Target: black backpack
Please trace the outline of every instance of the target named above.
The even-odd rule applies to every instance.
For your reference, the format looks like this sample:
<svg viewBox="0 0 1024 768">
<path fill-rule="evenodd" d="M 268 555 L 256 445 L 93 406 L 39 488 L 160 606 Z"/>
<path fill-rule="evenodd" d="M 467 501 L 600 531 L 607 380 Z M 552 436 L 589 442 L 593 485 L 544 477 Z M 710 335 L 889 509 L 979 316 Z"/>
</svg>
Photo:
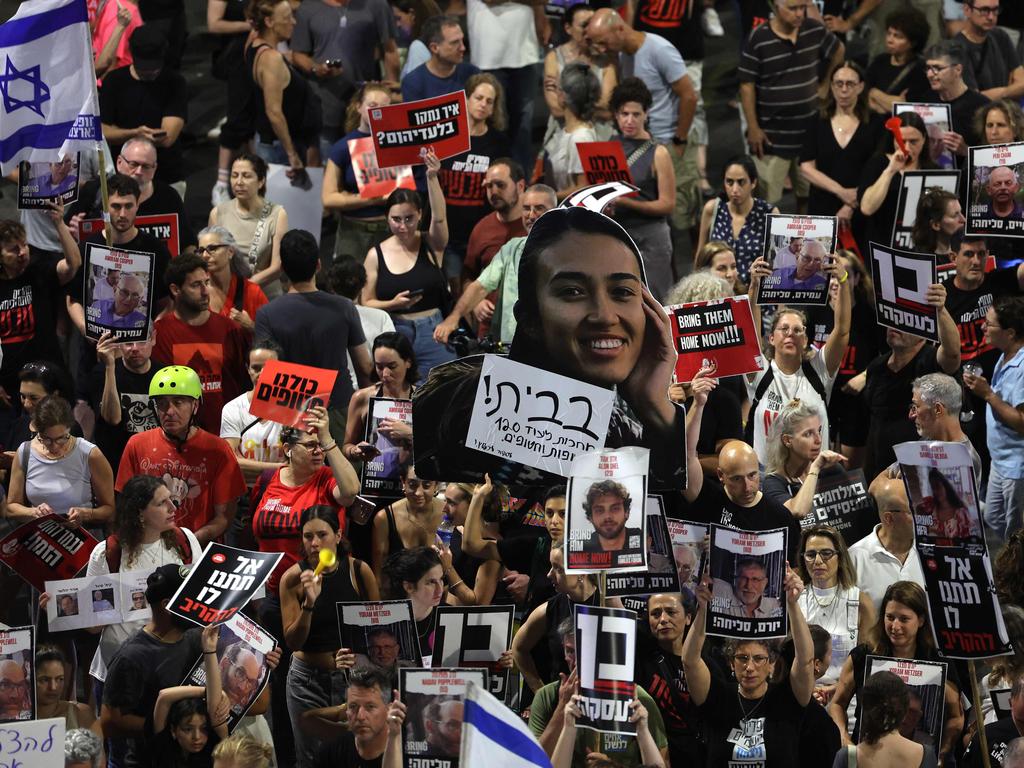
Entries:
<svg viewBox="0 0 1024 768">
<path fill-rule="evenodd" d="M 768 369 L 757 385 L 751 401 L 749 413 L 744 432 L 744 441 L 753 447 L 754 443 L 754 429 L 755 413 L 760 400 L 774 379 L 775 368 L 769 364 Z M 814 391 L 821 397 L 822 401 L 827 404 L 828 398 L 824 384 L 809 360 L 804 360 L 801 364 L 801 370 Z"/>
</svg>

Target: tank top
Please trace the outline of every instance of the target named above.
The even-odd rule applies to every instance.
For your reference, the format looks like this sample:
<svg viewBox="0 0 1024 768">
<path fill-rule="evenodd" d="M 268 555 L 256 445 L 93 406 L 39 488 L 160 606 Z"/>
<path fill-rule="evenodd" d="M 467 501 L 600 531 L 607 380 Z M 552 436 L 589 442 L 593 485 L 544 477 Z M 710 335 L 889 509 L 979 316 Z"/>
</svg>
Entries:
<svg viewBox="0 0 1024 768">
<path fill-rule="evenodd" d="M 657 144 L 652 142 L 642 154 L 629 165 L 630 171 L 634 184 L 640 188 L 638 199 L 645 201 L 653 201 L 658 199 L 658 181 L 654 174 L 654 160 Z M 631 225 L 643 225 L 666 220 L 665 216 L 652 216 L 624 209 L 616 214 L 615 218 L 627 231 Z M 627 159 L 649 140 L 619 137 Z"/>
<path fill-rule="evenodd" d="M 378 271 L 376 287 L 377 299 L 384 301 L 392 299 L 403 290 L 423 290 L 422 298 L 406 310 L 389 310 L 393 314 L 402 314 L 408 312 L 420 312 L 426 310 L 441 309 L 443 296 L 443 276 L 436 264 L 424 238 L 421 236 L 419 249 L 416 261 L 409 271 L 399 274 L 392 273 L 388 268 L 380 245 L 375 246 L 378 259 Z"/>
<path fill-rule="evenodd" d="M 88 456 L 95 445 L 81 438 L 74 438 L 74 445 L 68 454 L 58 459 L 49 459 L 39 456 L 29 445 L 27 466 L 25 470 L 25 496 L 33 506 L 46 502 L 58 515 L 67 515 L 70 508 L 82 506 L 93 507 L 93 496 Z"/>
<path fill-rule="evenodd" d="M 808 624 L 818 624 L 832 636 L 832 652 L 831 665 L 820 680 L 820 684 L 827 685 L 838 682 L 843 665 L 852 650 L 857 644 L 859 617 L 859 602 L 860 590 L 855 586 L 845 590 L 837 587 L 832 590 L 814 592 L 815 588 L 809 584 L 799 598 L 799 604 Z"/>
<path fill-rule="evenodd" d="M 311 616 L 309 632 L 301 650 L 308 653 L 333 652 L 342 647 L 336 608 L 337 602 L 358 602 L 364 599 L 353 584 L 350 575 L 350 568 L 359 569 L 361 561 L 346 556 L 338 559 L 337 566 L 334 572 L 322 574 L 322 591 L 316 602 Z M 304 560 L 299 562 L 301 570 L 311 569 L 310 565 Z"/>
<path fill-rule="evenodd" d="M 216 207 L 218 224 L 229 230 L 235 239 L 238 251 L 249 265 L 252 273 L 260 272 L 270 265 L 273 245 L 279 213 L 283 206 L 269 202 L 250 214 L 242 213 L 234 200 L 227 200 Z M 282 289 L 279 278 L 261 286 L 268 298 L 273 298 L 280 294 Z M 255 249 L 255 263 L 250 263 L 250 257 L 253 253 L 253 240 L 262 217 L 264 208 L 269 209 Z"/>
<path fill-rule="evenodd" d="M 393 510 L 392 505 L 388 504 L 385 511 L 388 527 L 388 553 L 394 553 L 400 551 L 406 548 L 398 529 Z"/>
<path fill-rule="evenodd" d="M 311 102 L 317 97 L 312 93 L 310 85 L 303 74 L 284 59 L 285 64 L 290 74 L 289 82 L 282 93 L 282 111 L 293 141 L 299 144 L 309 144 L 315 139 L 319 124 L 319 107 Z M 276 136 L 266 112 L 264 95 L 255 78 L 254 65 L 261 49 L 273 50 L 267 43 L 262 43 L 245 49 L 244 60 L 253 81 L 257 105 L 255 112 L 255 127 L 263 143 L 272 143 Z"/>
</svg>

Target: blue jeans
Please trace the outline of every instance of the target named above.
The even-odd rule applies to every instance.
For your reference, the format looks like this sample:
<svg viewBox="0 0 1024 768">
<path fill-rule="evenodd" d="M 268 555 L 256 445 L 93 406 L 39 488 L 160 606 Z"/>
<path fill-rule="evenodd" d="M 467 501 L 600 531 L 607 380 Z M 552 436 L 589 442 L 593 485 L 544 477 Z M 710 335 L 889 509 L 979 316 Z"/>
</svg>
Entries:
<svg viewBox="0 0 1024 768">
<path fill-rule="evenodd" d="M 518 68 L 503 68 L 488 70 L 501 84 L 505 94 L 508 116 L 508 135 L 511 141 L 511 154 L 523 167 L 529 180 L 532 168 L 533 154 L 531 138 L 534 107 L 542 78 L 542 64 L 536 64 Z"/>
<path fill-rule="evenodd" d="M 444 346 L 434 341 L 433 332 L 443 319 L 440 310 L 434 310 L 431 315 L 414 319 L 406 319 L 397 314 L 392 316 L 396 330 L 412 342 L 419 374 L 419 384 L 425 380 L 430 369 L 436 365 L 454 360 L 456 355 Z"/>
<path fill-rule="evenodd" d="M 1024 509 L 1024 479 L 1004 478 L 992 464 L 990 471 L 987 489 L 984 517 L 986 523 L 1004 542 L 1008 540 L 1010 535 L 1022 527 L 1022 509 Z"/>
<path fill-rule="evenodd" d="M 344 703 L 347 684 L 347 674 L 343 671 L 332 671 L 320 670 L 293 656 L 290 665 L 287 678 L 287 704 L 295 741 L 295 755 L 297 768 L 313 768 L 321 740 L 305 734 L 301 727 L 300 720 L 303 713 L 310 710 Z"/>
</svg>

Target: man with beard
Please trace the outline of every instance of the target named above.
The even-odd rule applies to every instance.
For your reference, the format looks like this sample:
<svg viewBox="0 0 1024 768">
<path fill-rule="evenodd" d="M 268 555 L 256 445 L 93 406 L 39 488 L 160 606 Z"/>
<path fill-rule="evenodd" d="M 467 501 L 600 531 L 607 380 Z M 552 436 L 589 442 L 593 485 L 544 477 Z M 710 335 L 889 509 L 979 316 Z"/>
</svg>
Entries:
<svg viewBox="0 0 1024 768">
<path fill-rule="evenodd" d="M 521 164 L 509 158 L 501 158 L 493 161 L 484 176 L 483 186 L 487 201 L 494 211 L 493 215 L 486 215 L 476 223 L 469 236 L 462 276 L 463 284 L 475 281 L 500 248 L 511 239 L 528 234 L 523 223 L 523 213 L 522 196 L 525 190 L 525 176 Z"/>
<path fill-rule="evenodd" d="M 429 756 L 457 757 L 459 752 L 463 719 L 463 702 L 453 697 L 445 697 L 432 702 L 424 708 L 423 717 Z"/>
<path fill-rule="evenodd" d="M 301 724 L 305 729 L 315 720 L 318 724 L 317 731 L 330 740 L 322 744 L 313 768 L 380 768 L 388 737 L 387 718 L 388 706 L 392 698 L 392 689 L 386 674 L 380 670 L 367 666 L 356 666 L 349 671 L 349 683 L 344 707 L 331 707 L 303 712 Z M 338 720 L 343 714 L 345 722 Z"/>
<path fill-rule="evenodd" d="M 931 373 L 914 380 L 910 408 L 910 416 L 921 440 L 931 441 L 964 443 L 971 455 L 976 477 L 980 482 L 982 475 L 982 460 L 975 449 L 970 438 L 962 431 L 960 415 L 962 405 L 963 389 L 959 382 L 951 376 L 941 373 Z"/>
<path fill-rule="evenodd" d="M 1015 198 L 1021 186 L 1016 172 L 1013 168 L 1006 166 L 994 167 L 990 172 L 985 188 L 990 200 L 979 215 L 983 218 L 992 218 L 1003 220 L 1010 218 L 1018 220 L 1024 218 L 1024 208 Z"/>
<path fill-rule="evenodd" d="M 725 615 L 747 618 L 769 618 L 781 615 L 781 608 L 778 598 L 763 596 L 768 583 L 768 575 L 764 563 L 755 558 L 748 558 L 737 561 L 733 583 L 717 578 L 713 579 L 712 608 Z"/>
<path fill-rule="evenodd" d="M 232 714 L 240 716 L 248 709 L 259 686 L 262 664 L 256 653 L 239 640 L 227 647 L 220 661 L 220 667 L 223 689 L 228 698 Z"/>
<path fill-rule="evenodd" d="M 204 406 L 198 418 L 199 425 L 214 435 L 219 435 L 223 405 L 249 389 L 250 381 L 247 372 L 246 340 L 242 328 L 227 318 L 210 311 L 210 277 L 205 260 L 196 255 L 186 254 L 175 259 L 167 270 L 165 280 L 173 301 L 173 310 L 166 313 L 153 324 L 158 337 L 153 354 L 173 365 L 188 366 L 198 373 L 203 383 Z"/>
<path fill-rule="evenodd" d="M 629 565 L 642 565 L 643 534 L 641 528 L 627 528 L 626 524 L 629 518 L 632 499 L 625 486 L 610 479 L 593 483 L 587 491 L 583 507 L 586 516 L 595 529 L 589 540 L 584 543 L 582 552 L 592 554 L 591 563 L 604 566 Z M 607 561 L 603 560 L 604 554 L 609 552 Z"/>
<path fill-rule="evenodd" d="M 24 666 L 16 661 L 9 659 L 0 662 L 0 719 L 5 721 L 27 719 L 31 718 L 31 710 L 26 677 Z"/>
</svg>

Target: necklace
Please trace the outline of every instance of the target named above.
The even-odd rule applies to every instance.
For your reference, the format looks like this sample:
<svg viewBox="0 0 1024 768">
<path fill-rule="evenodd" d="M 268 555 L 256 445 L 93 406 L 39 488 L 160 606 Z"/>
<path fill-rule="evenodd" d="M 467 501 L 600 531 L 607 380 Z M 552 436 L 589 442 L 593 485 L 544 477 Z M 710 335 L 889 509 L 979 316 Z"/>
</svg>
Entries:
<svg viewBox="0 0 1024 768">
<path fill-rule="evenodd" d="M 742 716 L 740 721 L 741 729 L 745 732 L 746 730 L 746 726 L 751 717 L 759 708 L 763 703 L 765 699 L 765 696 L 760 697 L 756 704 L 748 711 L 747 711 L 743 702 L 743 698 L 737 690 L 737 700 L 741 710 Z"/>
<path fill-rule="evenodd" d="M 831 607 L 837 600 L 839 593 L 838 585 L 837 587 L 821 589 L 820 591 L 824 593 L 831 591 L 831 597 L 825 601 L 818 597 L 818 593 L 819 589 L 811 584 L 808 589 L 808 592 L 820 608 L 825 609 Z"/>
</svg>

